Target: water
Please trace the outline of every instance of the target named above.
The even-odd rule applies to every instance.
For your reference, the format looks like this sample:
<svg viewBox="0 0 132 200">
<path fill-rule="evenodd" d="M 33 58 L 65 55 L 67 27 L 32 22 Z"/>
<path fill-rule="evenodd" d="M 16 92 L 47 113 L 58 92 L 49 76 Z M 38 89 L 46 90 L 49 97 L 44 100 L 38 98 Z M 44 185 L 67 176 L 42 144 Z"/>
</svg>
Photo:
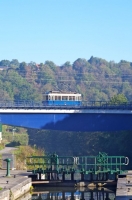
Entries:
<svg viewBox="0 0 132 200">
<path fill-rule="evenodd" d="M 98 189 L 79 188 L 79 189 L 64 187 L 66 188 L 54 188 L 50 188 L 47 187 L 43 188 L 35 189 L 32 194 L 29 194 L 29 193 L 18 199 L 21 200 L 85 200 L 114 200 L 115 198 L 115 189 L 111 189 L 101 188 L 97 190 Z"/>
</svg>

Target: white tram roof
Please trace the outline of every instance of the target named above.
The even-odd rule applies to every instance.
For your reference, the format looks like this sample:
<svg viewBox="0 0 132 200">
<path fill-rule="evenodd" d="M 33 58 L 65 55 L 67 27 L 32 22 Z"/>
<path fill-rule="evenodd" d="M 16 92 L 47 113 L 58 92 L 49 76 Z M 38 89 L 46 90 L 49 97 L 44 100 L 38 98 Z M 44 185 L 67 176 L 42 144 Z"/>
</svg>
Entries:
<svg viewBox="0 0 132 200">
<path fill-rule="evenodd" d="M 60 95 L 69 96 L 81 96 L 81 94 L 80 93 L 72 92 L 67 92 L 61 91 L 63 92 L 59 91 L 48 91 L 50 92 L 46 92 L 46 94 L 55 96 L 56 95 L 62 96 Z"/>
</svg>

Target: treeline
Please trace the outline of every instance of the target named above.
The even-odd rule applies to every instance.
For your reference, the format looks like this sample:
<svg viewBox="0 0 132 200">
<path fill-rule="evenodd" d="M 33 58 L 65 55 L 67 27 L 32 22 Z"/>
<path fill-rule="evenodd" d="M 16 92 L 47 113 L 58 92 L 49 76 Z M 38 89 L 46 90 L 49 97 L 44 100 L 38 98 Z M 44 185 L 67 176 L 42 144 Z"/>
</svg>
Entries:
<svg viewBox="0 0 132 200">
<path fill-rule="evenodd" d="M 50 61 L 45 61 L 45 63 L 40 63 L 38 64 L 34 62 L 26 63 L 25 62 L 19 63 L 19 61 L 15 59 L 11 61 L 5 60 L 0 60 L 0 100 L 25 100 L 42 101 L 44 92 L 51 90 L 72 91 L 81 93 L 83 96 L 83 100 L 92 101 L 109 101 L 113 96 L 119 94 L 123 94 L 130 102 L 132 98 L 132 63 L 122 60 L 118 64 L 113 61 L 108 62 L 100 58 L 92 57 L 88 60 L 79 58 L 72 64 L 68 61 L 61 66 L 57 66 L 54 62 Z"/>
</svg>

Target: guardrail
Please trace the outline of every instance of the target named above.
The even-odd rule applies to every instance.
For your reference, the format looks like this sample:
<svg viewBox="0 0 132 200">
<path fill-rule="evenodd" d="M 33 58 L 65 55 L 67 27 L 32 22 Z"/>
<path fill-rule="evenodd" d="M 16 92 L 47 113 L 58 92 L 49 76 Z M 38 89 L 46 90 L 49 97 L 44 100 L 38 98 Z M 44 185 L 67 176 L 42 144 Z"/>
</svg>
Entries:
<svg viewBox="0 0 132 200">
<path fill-rule="evenodd" d="M 132 102 L 124 103 L 119 103 L 111 104 L 110 102 L 102 101 L 83 101 L 82 100 L 81 105 L 48 105 L 47 106 L 44 102 L 40 101 L 36 102 L 36 101 L 17 101 L 11 101 L 5 100 L 7 101 L 0 101 L 0 109 L 16 108 L 27 109 L 33 109 L 31 108 L 40 109 L 73 109 L 112 109 L 131 110 L 132 108 Z"/>
</svg>

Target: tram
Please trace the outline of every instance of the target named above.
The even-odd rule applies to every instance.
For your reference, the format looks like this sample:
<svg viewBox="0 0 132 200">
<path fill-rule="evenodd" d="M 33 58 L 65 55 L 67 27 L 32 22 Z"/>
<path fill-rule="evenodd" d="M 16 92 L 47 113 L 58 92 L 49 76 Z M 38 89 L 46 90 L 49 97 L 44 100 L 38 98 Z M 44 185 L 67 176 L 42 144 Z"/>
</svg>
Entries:
<svg viewBox="0 0 132 200">
<path fill-rule="evenodd" d="M 43 105 L 47 105 L 51 106 L 55 105 L 62 106 L 80 106 L 82 101 L 82 97 L 81 94 L 74 92 L 66 92 L 54 91 L 50 91 L 44 94 L 43 102 Z"/>
</svg>

